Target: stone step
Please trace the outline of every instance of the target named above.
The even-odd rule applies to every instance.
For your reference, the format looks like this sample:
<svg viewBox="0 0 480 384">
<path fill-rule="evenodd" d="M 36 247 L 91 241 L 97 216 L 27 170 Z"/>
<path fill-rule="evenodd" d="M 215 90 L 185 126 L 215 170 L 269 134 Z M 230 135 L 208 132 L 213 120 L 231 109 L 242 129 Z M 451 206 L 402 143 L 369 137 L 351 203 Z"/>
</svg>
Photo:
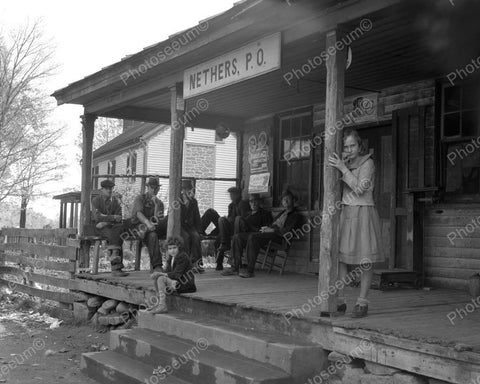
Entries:
<svg viewBox="0 0 480 384">
<path fill-rule="evenodd" d="M 194 342 L 147 329 L 135 328 L 136 329 L 111 331 L 110 336 L 110 346 L 113 351 L 123 354 L 133 359 L 137 359 L 152 366 L 160 366 L 164 368 L 166 373 L 186 381 L 194 383 L 263 384 L 291 384 L 295 382 L 289 374 L 279 368 L 247 358 L 239 354 L 227 352 L 209 344 L 207 338 L 201 338 Z"/>
<path fill-rule="evenodd" d="M 318 372 L 327 361 L 327 355 L 323 349 L 316 344 L 306 342 L 287 336 L 269 332 L 263 332 L 205 317 L 201 318 L 182 313 L 153 315 L 143 311 L 139 313 L 138 323 L 139 327 L 149 329 L 192 341 L 196 341 L 202 338 L 208 340 L 209 344 L 216 346 L 226 351 L 236 353 L 257 361 L 270 364 L 281 369 L 294 377 L 311 376 L 313 372 Z"/>
<path fill-rule="evenodd" d="M 168 384 L 190 384 L 187 382 L 179 379 L 171 375 L 166 375 L 163 378 L 161 375 L 155 376 L 153 373 L 154 368 L 139 361 L 132 359 L 127 356 L 111 351 L 105 351 L 101 352 L 94 352 L 81 354 L 81 369 L 84 374 L 102 384 L 142 384 L 149 383 L 153 384 L 157 383 Z"/>
</svg>

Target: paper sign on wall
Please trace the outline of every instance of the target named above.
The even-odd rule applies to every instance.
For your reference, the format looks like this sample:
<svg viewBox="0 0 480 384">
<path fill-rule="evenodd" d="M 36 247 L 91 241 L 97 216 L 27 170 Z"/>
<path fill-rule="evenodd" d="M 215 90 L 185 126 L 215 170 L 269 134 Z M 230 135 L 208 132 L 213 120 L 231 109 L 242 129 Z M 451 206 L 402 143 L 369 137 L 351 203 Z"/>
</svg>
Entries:
<svg viewBox="0 0 480 384">
<path fill-rule="evenodd" d="M 251 193 L 265 193 L 269 192 L 269 188 L 270 172 L 264 172 L 266 173 L 254 174 L 250 175 L 248 192 Z"/>
<path fill-rule="evenodd" d="M 268 165 L 269 151 L 267 135 L 265 131 L 261 131 L 258 135 L 256 134 L 251 134 L 248 140 L 248 147 L 249 151 L 248 158 L 250 166 L 250 173 L 260 173 L 264 172 L 268 170 Z"/>
</svg>

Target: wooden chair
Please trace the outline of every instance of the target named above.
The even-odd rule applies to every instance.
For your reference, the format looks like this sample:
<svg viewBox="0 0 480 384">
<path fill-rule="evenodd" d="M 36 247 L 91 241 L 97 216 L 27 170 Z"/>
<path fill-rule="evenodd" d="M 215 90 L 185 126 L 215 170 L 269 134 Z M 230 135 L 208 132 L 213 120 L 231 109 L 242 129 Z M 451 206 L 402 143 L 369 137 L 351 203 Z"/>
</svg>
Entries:
<svg viewBox="0 0 480 384">
<path fill-rule="evenodd" d="M 84 227 L 83 235 L 78 237 L 81 243 L 81 249 L 88 253 L 84 257 L 85 262 L 86 262 L 83 268 L 79 268 L 78 272 L 85 272 L 89 270 L 91 274 L 98 274 L 98 269 L 100 249 L 101 243 L 107 239 L 96 235 L 95 228 L 93 224 L 85 224 Z M 93 252 L 93 260 L 90 266 L 89 257 L 90 249 L 93 244 L 94 249 Z"/>
<path fill-rule="evenodd" d="M 93 244 L 93 259 L 91 265 L 88 265 L 86 269 L 90 271 L 90 274 L 94 275 L 98 274 L 98 270 L 100 255 L 100 250 L 102 242 L 107 240 L 106 238 L 96 235 L 95 229 L 93 224 L 85 225 L 84 230 L 84 235 L 78 238 L 83 242 L 89 251 Z M 136 271 L 140 270 L 142 240 L 134 235 L 130 234 L 130 235 L 122 240 L 126 241 L 130 241 L 135 242 L 136 247 L 135 258 L 135 265 L 134 270 Z"/>
<path fill-rule="evenodd" d="M 280 244 L 272 241 L 268 241 L 270 242 L 265 247 L 261 249 L 261 253 L 257 259 L 257 264 L 261 264 L 262 269 L 268 268 L 268 273 L 271 273 L 274 268 L 279 268 L 279 274 L 282 275 L 287 264 L 288 259 L 290 251 L 290 245 L 284 241 Z"/>
</svg>

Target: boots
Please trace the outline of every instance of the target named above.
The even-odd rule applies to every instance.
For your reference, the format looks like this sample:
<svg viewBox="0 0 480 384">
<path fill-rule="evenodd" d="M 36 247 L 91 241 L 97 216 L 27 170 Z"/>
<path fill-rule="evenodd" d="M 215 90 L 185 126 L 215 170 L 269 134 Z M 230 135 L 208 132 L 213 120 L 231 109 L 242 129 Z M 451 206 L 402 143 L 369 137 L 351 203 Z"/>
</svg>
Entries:
<svg viewBox="0 0 480 384">
<path fill-rule="evenodd" d="M 165 281 L 167 277 L 163 274 L 159 272 L 154 272 L 151 276 L 154 282 L 155 291 L 156 291 L 158 299 L 158 303 L 154 306 L 148 309 L 149 313 L 156 314 L 167 313 L 168 309 L 166 305 L 166 283 Z"/>
<path fill-rule="evenodd" d="M 123 271 L 122 268 L 124 267 L 121 255 L 120 256 L 121 248 L 117 246 L 110 246 L 107 248 L 110 252 L 111 272 L 112 276 L 117 277 L 124 277 L 129 275 L 128 273 Z"/>
</svg>

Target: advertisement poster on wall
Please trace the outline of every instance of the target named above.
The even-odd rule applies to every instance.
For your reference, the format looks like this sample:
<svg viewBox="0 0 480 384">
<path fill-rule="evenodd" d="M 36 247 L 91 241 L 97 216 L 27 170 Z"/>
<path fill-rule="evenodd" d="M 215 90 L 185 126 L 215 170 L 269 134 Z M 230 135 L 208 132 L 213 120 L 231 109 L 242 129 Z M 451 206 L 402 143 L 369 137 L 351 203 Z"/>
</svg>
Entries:
<svg viewBox="0 0 480 384">
<path fill-rule="evenodd" d="M 249 155 L 250 173 L 262 173 L 268 171 L 268 164 L 269 150 L 267 138 L 267 135 L 265 131 L 261 131 L 259 134 L 250 134 L 248 141 Z"/>
<path fill-rule="evenodd" d="M 269 188 L 270 172 L 267 172 L 259 174 L 254 174 L 250 175 L 248 192 L 251 193 L 267 193 L 269 192 Z"/>
</svg>

